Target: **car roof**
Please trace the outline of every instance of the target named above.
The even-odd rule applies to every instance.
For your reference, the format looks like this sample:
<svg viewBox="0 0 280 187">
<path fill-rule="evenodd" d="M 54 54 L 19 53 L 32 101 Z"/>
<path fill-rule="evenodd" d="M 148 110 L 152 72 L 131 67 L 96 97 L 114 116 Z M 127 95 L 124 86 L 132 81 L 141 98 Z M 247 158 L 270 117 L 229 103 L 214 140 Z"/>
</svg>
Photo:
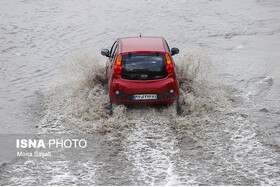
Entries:
<svg viewBox="0 0 280 187">
<path fill-rule="evenodd" d="M 119 38 L 121 45 L 121 53 L 133 52 L 138 51 L 153 51 L 164 52 L 166 51 L 165 48 L 163 41 L 164 41 L 164 38 L 160 37 L 141 36 L 140 36 L 136 37 L 131 37 Z"/>
</svg>

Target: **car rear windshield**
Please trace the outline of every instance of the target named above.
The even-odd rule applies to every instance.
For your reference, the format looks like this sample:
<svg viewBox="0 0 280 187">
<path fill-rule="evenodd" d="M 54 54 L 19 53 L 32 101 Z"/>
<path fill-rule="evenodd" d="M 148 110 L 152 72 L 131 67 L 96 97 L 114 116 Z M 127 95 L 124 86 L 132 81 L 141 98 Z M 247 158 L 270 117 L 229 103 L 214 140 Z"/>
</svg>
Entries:
<svg viewBox="0 0 280 187">
<path fill-rule="evenodd" d="M 128 55 L 123 55 L 122 68 L 122 72 L 121 77 L 125 79 L 136 80 L 150 80 L 159 79 L 163 78 L 167 76 L 166 68 L 165 55 L 163 54 L 131 54 L 130 56 Z"/>
</svg>

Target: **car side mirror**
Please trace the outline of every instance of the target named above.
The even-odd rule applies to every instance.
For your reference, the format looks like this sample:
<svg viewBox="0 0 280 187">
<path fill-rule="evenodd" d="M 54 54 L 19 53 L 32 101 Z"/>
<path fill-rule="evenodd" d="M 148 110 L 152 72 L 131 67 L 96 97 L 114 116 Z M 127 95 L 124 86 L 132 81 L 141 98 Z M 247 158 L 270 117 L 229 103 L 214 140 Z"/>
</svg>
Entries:
<svg viewBox="0 0 280 187">
<path fill-rule="evenodd" d="M 179 49 L 174 47 L 174 48 L 171 49 L 171 56 L 172 56 L 179 53 Z"/>
<path fill-rule="evenodd" d="M 108 57 L 110 57 L 109 52 L 109 50 L 107 49 L 103 49 L 101 52 L 102 55 Z"/>
</svg>

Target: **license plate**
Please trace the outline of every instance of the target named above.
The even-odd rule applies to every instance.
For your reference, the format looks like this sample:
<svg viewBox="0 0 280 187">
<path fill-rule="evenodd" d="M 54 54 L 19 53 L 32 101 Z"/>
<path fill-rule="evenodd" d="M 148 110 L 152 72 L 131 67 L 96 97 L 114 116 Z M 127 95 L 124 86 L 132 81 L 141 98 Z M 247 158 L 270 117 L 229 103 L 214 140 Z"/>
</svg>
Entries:
<svg viewBox="0 0 280 187">
<path fill-rule="evenodd" d="M 157 94 L 136 94 L 138 95 L 133 95 L 133 100 L 156 100 L 157 98 Z"/>
</svg>

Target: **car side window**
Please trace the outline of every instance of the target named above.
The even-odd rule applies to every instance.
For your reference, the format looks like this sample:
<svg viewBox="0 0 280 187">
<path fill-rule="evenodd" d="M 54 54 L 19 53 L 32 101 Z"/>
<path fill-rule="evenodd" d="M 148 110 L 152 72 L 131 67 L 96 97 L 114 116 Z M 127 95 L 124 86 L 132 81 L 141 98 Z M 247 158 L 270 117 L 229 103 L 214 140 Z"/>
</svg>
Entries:
<svg viewBox="0 0 280 187">
<path fill-rule="evenodd" d="M 169 51 L 169 54 L 171 52 L 168 44 L 167 41 L 165 41 Z"/>
<path fill-rule="evenodd" d="M 118 45 L 117 43 L 114 47 L 113 52 L 111 58 L 111 59 L 112 64 L 115 60 L 117 52 Z"/>
<path fill-rule="evenodd" d="M 112 46 L 110 50 L 110 56 L 112 56 L 113 50 L 117 42 L 115 41 Z"/>
</svg>

